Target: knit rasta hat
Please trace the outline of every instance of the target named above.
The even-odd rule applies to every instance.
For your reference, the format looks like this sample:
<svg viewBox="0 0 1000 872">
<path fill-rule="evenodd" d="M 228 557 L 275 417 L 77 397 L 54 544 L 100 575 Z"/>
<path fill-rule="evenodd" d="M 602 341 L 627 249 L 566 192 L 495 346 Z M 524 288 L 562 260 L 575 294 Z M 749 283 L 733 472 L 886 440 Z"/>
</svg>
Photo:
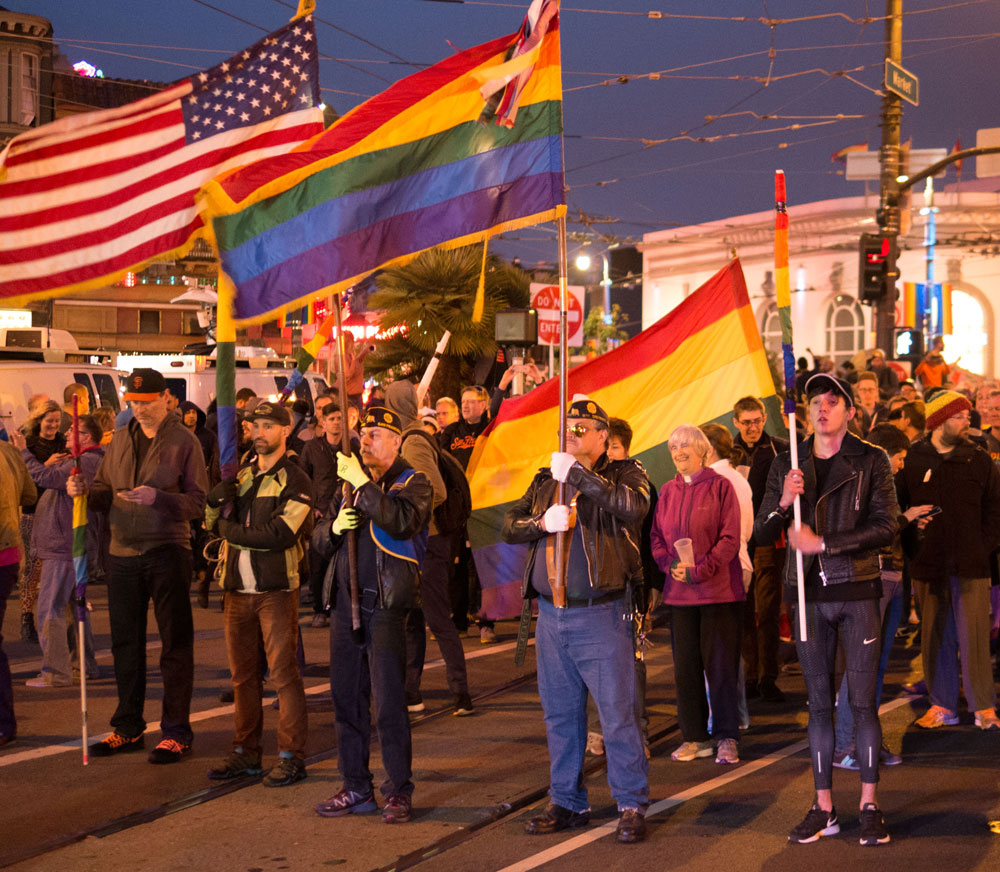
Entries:
<svg viewBox="0 0 1000 872">
<path fill-rule="evenodd" d="M 925 405 L 926 429 L 932 431 L 943 425 L 949 418 L 965 410 L 971 410 L 972 406 L 970 401 L 964 396 L 954 391 L 942 390 L 935 394 L 931 400 L 927 401 Z"/>
</svg>

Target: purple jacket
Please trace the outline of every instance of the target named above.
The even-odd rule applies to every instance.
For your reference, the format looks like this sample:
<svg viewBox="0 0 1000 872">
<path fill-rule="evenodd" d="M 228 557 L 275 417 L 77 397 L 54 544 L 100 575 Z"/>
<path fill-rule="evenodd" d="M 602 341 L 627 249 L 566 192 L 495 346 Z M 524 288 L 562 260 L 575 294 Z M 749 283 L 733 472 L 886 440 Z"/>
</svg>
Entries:
<svg viewBox="0 0 1000 872">
<path fill-rule="evenodd" d="M 730 482 L 710 468 L 703 468 L 696 473 L 688 484 L 680 474 L 661 489 L 651 533 L 652 554 L 656 562 L 665 573 L 664 602 L 671 605 L 696 605 L 741 601 L 745 599 L 739 555 L 740 541 L 740 507 L 733 487 Z M 695 560 L 691 583 L 677 582 L 671 577 L 670 568 L 679 559 L 673 544 L 679 538 L 691 538 Z"/>
<path fill-rule="evenodd" d="M 31 549 L 33 555 L 40 559 L 57 559 L 68 560 L 72 558 L 73 536 L 73 498 L 66 493 L 66 483 L 75 464 L 75 460 L 69 459 L 53 466 L 44 466 L 26 449 L 21 453 L 32 479 L 39 488 L 45 488 L 37 504 L 32 534 Z M 91 569 L 100 562 L 98 551 L 101 534 L 106 523 L 106 513 L 88 510 L 87 549 Z M 79 459 L 83 480 L 90 485 L 104 456 L 104 449 L 98 446 L 84 452 Z"/>
</svg>

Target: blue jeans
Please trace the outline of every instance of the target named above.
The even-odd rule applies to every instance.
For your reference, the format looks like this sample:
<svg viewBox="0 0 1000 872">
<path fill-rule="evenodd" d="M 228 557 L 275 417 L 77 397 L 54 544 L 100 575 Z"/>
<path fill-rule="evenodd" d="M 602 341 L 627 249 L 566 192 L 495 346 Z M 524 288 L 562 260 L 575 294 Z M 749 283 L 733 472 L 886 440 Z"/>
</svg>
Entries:
<svg viewBox="0 0 1000 872">
<path fill-rule="evenodd" d="M 648 766 L 636 714 L 636 694 L 630 621 L 623 618 L 624 598 L 588 607 L 557 609 L 547 600 L 540 597 L 536 637 L 539 693 L 543 707 L 550 761 L 550 798 L 560 806 L 578 812 L 589 810 L 587 791 L 582 778 L 587 729 L 586 705 L 588 690 L 598 706 L 605 746 L 608 784 L 619 808 L 645 808 L 648 803 Z"/>
<path fill-rule="evenodd" d="M 899 623 L 902 610 L 902 581 L 892 582 L 882 579 L 883 595 L 880 601 L 880 615 L 882 623 L 881 655 L 876 680 L 876 708 L 880 705 L 884 678 L 897 627 Z M 845 670 L 837 696 L 835 730 L 835 751 L 840 752 L 853 751 L 855 747 L 855 723 L 852 709 L 848 703 L 848 678 Z"/>
<path fill-rule="evenodd" d="M 74 591 L 76 580 L 73 559 L 43 558 L 41 569 L 41 579 L 36 607 L 36 620 L 42 652 L 42 673 L 68 681 L 72 680 L 71 658 L 67 636 L 66 610 Z M 94 673 L 97 669 L 90 619 L 87 613 L 84 626 L 85 650 L 84 664 L 87 672 Z"/>
</svg>

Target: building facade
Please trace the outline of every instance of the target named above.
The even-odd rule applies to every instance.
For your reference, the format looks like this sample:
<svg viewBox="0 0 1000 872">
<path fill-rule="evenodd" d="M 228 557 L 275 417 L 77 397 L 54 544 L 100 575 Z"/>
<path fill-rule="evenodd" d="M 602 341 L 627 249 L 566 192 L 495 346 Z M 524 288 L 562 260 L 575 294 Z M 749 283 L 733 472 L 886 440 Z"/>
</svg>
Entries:
<svg viewBox="0 0 1000 872">
<path fill-rule="evenodd" d="M 873 308 L 858 301 L 859 236 L 875 232 L 876 197 L 872 195 L 816 202 L 789 207 L 789 268 L 795 357 L 831 355 L 839 364 L 874 346 Z M 936 225 L 933 270 L 936 281 L 951 284 L 952 331 L 945 334 L 946 359 L 972 372 L 994 377 L 1000 372 L 997 344 L 1000 310 L 1000 193 L 958 191 L 952 185 L 932 198 Z M 774 212 L 770 210 L 696 225 L 646 234 L 643 239 L 643 327 L 648 327 L 700 286 L 735 255 L 740 258 L 758 328 L 768 350 L 780 351 L 780 328 L 775 297 L 773 254 Z M 904 282 L 924 282 L 928 274 L 925 197 L 914 193 L 910 207 L 909 227 L 899 240 L 900 292 Z M 897 302 L 897 325 L 904 326 L 902 302 Z"/>
</svg>

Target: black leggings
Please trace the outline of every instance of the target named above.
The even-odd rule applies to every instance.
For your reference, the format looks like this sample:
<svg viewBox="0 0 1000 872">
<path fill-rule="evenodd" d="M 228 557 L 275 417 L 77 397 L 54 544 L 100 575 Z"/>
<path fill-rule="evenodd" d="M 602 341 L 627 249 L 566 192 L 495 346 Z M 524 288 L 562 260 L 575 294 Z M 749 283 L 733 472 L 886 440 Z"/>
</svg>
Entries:
<svg viewBox="0 0 1000 872">
<path fill-rule="evenodd" d="M 862 783 L 877 783 L 879 755 L 882 741 L 876 703 L 876 682 L 881 650 L 881 625 L 878 598 L 845 602 L 806 603 L 808 642 L 796 641 L 797 654 L 806 683 L 809 702 L 808 733 L 815 788 L 820 791 L 832 789 L 832 760 L 835 742 L 834 725 L 835 676 L 838 641 L 844 650 L 849 702 L 856 724 L 856 748 Z M 798 620 L 794 623 L 798 637 Z"/>
</svg>

